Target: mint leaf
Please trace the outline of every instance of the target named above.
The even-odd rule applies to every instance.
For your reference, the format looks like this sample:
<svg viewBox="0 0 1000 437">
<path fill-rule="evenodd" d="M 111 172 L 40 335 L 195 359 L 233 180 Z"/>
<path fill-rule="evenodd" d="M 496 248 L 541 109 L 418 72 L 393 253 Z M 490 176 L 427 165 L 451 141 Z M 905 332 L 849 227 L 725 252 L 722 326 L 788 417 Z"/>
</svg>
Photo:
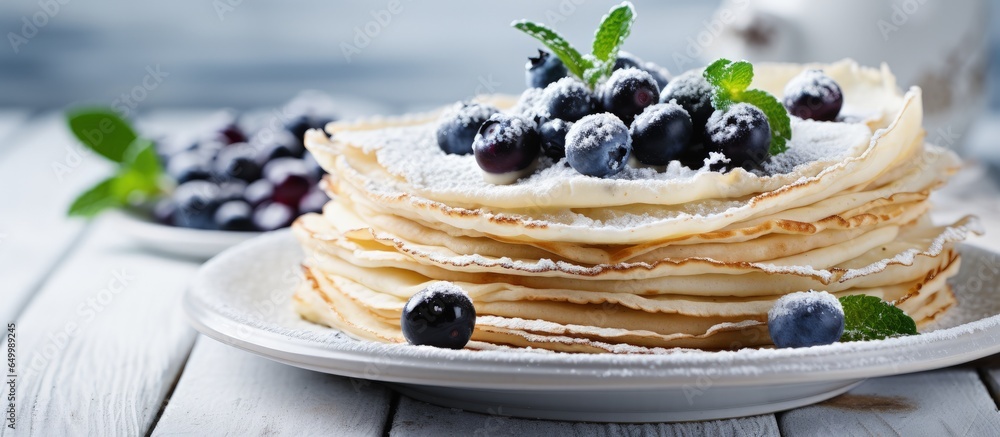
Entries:
<svg viewBox="0 0 1000 437">
<path fill-rule="evenodd" d="M 845 329 L 841 338 L 841 342 L 873 340 L 917 334 L 915 322 L 900 309 L 874 296 L 860 295 L 852 295 L 839 298 L 845 312 Z"/>
<path fill-rule="evenodd" d="M 631 3 L 624 2 L 611 9 L 608 14 L 603 17 L 598 29 L 595 34 L 592 52 L 595 58 L 602 61 L 612 61 L 616 60 L 618 52 L 625 39 L 629 36 L 632 25 L 635 19 L 635 12 Z M 612 73 L 608 69 L 607 74 Z M 613 67 L 613 61 L 610 65 Z"/>
<path fill-rule="evenodd" d="M 68 123 L 71 131 L 84 145 L 99 154 L 114 162 L 122 162 L 126 150 L 138 136 L 128 123 L 112 110 L 100 108 L 91 108 L 72 111 L 67 116 Z"/>
<path fill-rule="evenodd" d="M 703 76 L 713 87 L 712 105 L 716 109 L 725 111 L 734 103 L 746 103 L 756 106 L 767 116 L 771 134 L 769 152 L 772 156 L 785 152 L 787 148 L 786 144 L 791 138 L 790 118 L 784 105 L 775 97 L 765 91 L 756 89 L 746 90 L 752 82 L 754 75 L 752 64 L 746 61 L 731 62 L 727 59 L 721 58 L 704 69 Z"/>
<path fill-rule="evenodd" d="M 162 169 L 155 151 L 153 142 L 144 138 L 140 138 L 131 144 L 126 152 L 124 161 L 121 165 L 112 187 L 112 194 L 121 204 L 131 204 L 144 201 L 149 197 L 161 192 L 159 183 L 162 173 Z"/>
<path fill-rule="evenodd" d="M 772 156 L 785 152 L 787 149 L 786 142 L 791 139 L 791 132 L 790 119 L 786 109 L 782 103 L 774 96 L 762 90 L 754 89 L 740 93 L 736 99 L 737 101 L 750 104 L 759 108 L 767 116 L 771 134 L 771 140 L 769 152 Z"/>
<path fill-rule="evenodd" d="M 111 177 L 99 183 L 77 197 L 71 205 L 68 212 L 69 216 L 91 217 L 103 210 L 112 207 L 119 206 L 120 203 L 113 193 L 116 177 Z"/>
<path fill-rule="evenodd" d="M 543 43 L 548 48 L 560 59 L 571 73 L 582 79 L 584 78 L 584 72 L 587 68 L 592 66 L 587 60 L 560 35 L 556 32 L 543 24 L 520 20 L 512 23 L 512 26 L 522 31 Z"/>
<path fill-rule="evenodd" d="M 125 166 L 145 175 L 151 179 L 157 180 L 163 172 L 163 168 L 156 153 L 155 146 L 151 140 L 144 138 L 139 138 L 130 145 L 126 151 L 123 162 Z"/>
</svg>

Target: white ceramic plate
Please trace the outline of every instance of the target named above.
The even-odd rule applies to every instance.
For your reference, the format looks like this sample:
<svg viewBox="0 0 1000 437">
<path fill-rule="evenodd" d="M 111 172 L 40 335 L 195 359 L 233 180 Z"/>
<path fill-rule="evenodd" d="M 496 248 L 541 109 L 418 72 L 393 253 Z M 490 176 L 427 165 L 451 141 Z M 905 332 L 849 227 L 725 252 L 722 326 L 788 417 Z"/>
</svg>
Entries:
<svg viewBox="0 0 1000 437">
<path fill-rule="evenodd" d="M 116 227 L 142 247 L 166 254 L 203 260 L 213 257 L 223 251 L 262 234 L 261 232 L 247 232 L 204 230 L 163 225 L 129 212 L 118 210 L 114 210 L 107 213 L 114 222 Z"/>
<path fill-rule="evenodd" d="M 960 301 L 931 332 L 911 337 L 796 349 L 713 352 L 692 351 L 665 355 L 572 354 L 507 350 L 479 351 L 441 349 L 355 340 L 336 330 L 304 322 L 291 309 L 290 298 L 303 254 L 288 230 L 259 237 L 227 251 L 205 264 L 183 303 L 193 325 L 204 334 L 231 345 L 283 363 L 327 373 L 385 382 L 406 395 L 443 406 L 513 416 L 563 420 L 630 422 L 705 420 L 768 413 L 815 403 L 847 391 L 866 378 L 929 370 L 957 364 L 1000 352 L 1000 255 L 970 246 L 963 246 L 963 268 L 953 282 Z"/>
</svg>

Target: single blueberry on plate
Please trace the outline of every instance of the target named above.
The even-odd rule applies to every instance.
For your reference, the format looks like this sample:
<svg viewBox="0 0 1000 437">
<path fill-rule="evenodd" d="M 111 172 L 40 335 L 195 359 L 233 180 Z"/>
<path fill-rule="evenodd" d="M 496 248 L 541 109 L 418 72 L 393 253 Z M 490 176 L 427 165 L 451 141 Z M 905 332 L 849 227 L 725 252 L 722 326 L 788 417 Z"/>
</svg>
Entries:
<svg viewBox="0 0 1000 437">
<path fill-rule="evenodd" d="M 659 101 L 659 87 L 651 75 L 645 71 L 634 68 L 616 70 L 602 87 L 600 95 L 601 104 L 604 110 L 617 116 L 627 125 L 631 123 L 635 116 L 639 114 L 647 107 Z"/>
<path fill-rule="evenodd" d="M 842 91 L 838 84 L 821 70 L 812 69 L 803 71 L 788 82 L 784 90 L 784 105 L 789 113 L 800 118 L 821 121 L 834 121 L 838 116 L 843 104 L 843 96 Z"/>
<path fill-rule="evenodd" d="M 706 126 L 706 148 L 710 151 L 720 152 L 730 159 L 729 168 L 741 167 L 748 170 L 759 169 L 769 157 L 769 150 L 771 138 L 770 127 L 766 116 L 758 107 L 745 103 L 739 103 L 729 107 L 727 111 L 718 110 L 713 113 Z"/>
<path fill-rule="evenodd" d="M 704 136 L 705 126 L 714 111 L 711 101 L 711 97 L 714 92 L 713 88 L 703 76 L 701 70 L 691 70 L 676 77 L 663 89 L 659 99 L 662 104 L 674 101 L 685 109 L 691 117 L 694 130 L 692 142 L 701 142 Z"/>
<path fill-rule="evenodd" d="M 591 113 L 593 102 L 592 94 L 585 84 L 574 78 L 565 77 L 547 86 L 542 93 L 537 104 L 538 109 L 542 116 L 548 119 L 560 119 L 573 122 Z"/>
<path fill-rule="evenodd" d="M 570 129 L 566 139 L 566 156 L 570 166 L 582 174 L 597 177 L 605 177 L 614 175 L 622 171 L 626 166 L 631 153 L 631 139 L 628 128 L 620 119 L 610 113 L 589 115 L 575 123 Z"/>
<path fill-rule="evenodd" d="M 194 180 L 179 185 L 171 195 L 176 208 L 174 215 L 174 221 L 176 225 L 182 227 L 213 230 L 219 228 L 214 221 L 214 215 L 220 203 L 219 198 L 219 186 L 211 182 L 200 180 Z"/>
<path fill-rule="evenodd" d="M 646 165 L 663 166 L 678 158 L 683 151 L 689 146 L 692 129 L 691 119 L 687 112 L 679 105 L 675 103 L 664 103 L 647 107 L 644 112 L 638 115 L 630 127 L 633 154 L 638 161 Z"/>
<path fill-rule="evenodd" d="M 844 312 L 840 301 L 833 295 L 824 291 L 809 291 L 787 294 L 778 299 L 768 313 L 768 328 L 773 343 L 779 348 L 802 347 L 831 344 L 838 341 L 842 336 L 845 326 Z"/>
<path fill-rule="evenodd" d="M 415 345 L 426 345 L 442 348 L 463 349 L 471 338 L 476 322 L 476 312 L 472 301 L 462 289 L 449 282 L 437 282 L 413 295 L 405 305 L 401 317 L 401 328 L 404 336 L 409 343 Z"/>
<path fill-rule="evenodd" d="M 546 51 L 542 50 L 538 50 L 538 57 L 530 57 L 526 65 L 526 83 L 529 88 L 544 88 L 550 84 L 564 77 L 568 77 L 568 70 L 560 59 Z"/>
<path fill-rule="evenodd" d="M 539 132 L 541 137 L 541 148 L 543 153 L 550 158 L 557 160 L 562 159 L 565 155 L 566 137 L 573 123 L 559 119 L 555 119 L 542 123 L 539 128 Z"/>
<path fill-rule="evenodd" d="M 222 230 L 233 231 L 253 231 L 255 228 L 252 220 L 253 210 L 251 206 L 242 200 L 230 200 L 220 205 L 216 211 L 214 217 L 215 222 L 218 228 Z"/>
<path fill-rule="evenodd" d="M 519 173 L 529 170 L 535 163 L 540 151 L 540 138 L 533 122 L 520 116 L 499 113 L 494 115 L 482 125 L 473 143 L 473 149 L 477 163 L 487 175 L 497 175 L 496 181 L 487 176 L 487 181 L 498 184 L 511 183 L 523 175 Z"/>
<path fill-rule="evenodd" d="M 481 126 L 485 122 L 494 114 L 500 112 L 495 107 L 479 103 L 461 102 L 451 107 L 443 113 L 440 119 L 436 133 L 438 145 L 445 153 L 463 155 L 472 153 L 472 144 Z"/>
</svg>

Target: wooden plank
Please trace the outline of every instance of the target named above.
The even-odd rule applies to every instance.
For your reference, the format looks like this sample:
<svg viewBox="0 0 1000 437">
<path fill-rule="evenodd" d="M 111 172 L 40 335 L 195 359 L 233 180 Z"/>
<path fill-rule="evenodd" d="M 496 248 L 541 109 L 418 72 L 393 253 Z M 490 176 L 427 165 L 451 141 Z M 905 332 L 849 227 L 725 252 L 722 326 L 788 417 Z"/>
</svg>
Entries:
<svg viewBox="0 0 1000 437">
<path fill-rule="evenodd" d="M 12 321 L 30 296 L 50 273 L 52 268 L 75 241 L 85 225 L 84 221 L 67 219 L 65 215 L 68 206 L 78 194 L 108 171 L 108 166 L 99 158 L 77 146 L 65 126 L 61 115 L 53 113 L 29 123 L 12 140 L 11 147 L 0 160 L 0 186 L 4 186 L 4 206 L 0 215 L 0 276 L 3 280 L 3 297 L 0 301 L 0 322 Z"/>
<path fill-rule="evenodd" d="M 922 435 L 933 436 L 956 435 L 1000 435 L 1000 414 L 975 370 L 966 368 L 953 368 L 944 370 L 875 379 L 868 381 L 846 394 L 819 404 L 790 411 L 778 416 L 782 434 L 800 436 L 814 436 Z"/>
<path fill-rule="evenodd" d="M 414 400 L 404 396 L 400 400 L 392 425 L 390 436 L 424 436 L 433 437 L 445 435 L 559 435 L 588 436 L 623 436 L 646 435 L 683 436 L 720 435 L 773 436 L 780 435 L 774 415 L 766 415 L 735 419 L 682 423 L 615 424 L 581 423 L 523 419 L 466 412 L 461 410 L 440 407 Z"/>
<path fill-rule="evenodd" d="M 139 251 L 115 229 L 113 221 L 99 219 L 58 270 L 54 272 L 17 321 L 18 361 L 16 435 L 143 435 L 149 428 L 193 343 L 196 334 L 185 321 L 180 303 L 181 295 L 198 266 L 190 261 L 161 257 Z"/>
<path fill-rule="evenodd" d="M 0 428 L 0 435 L 144 435 L 150 427 L 192 346 L 196 335 L 184 319 L 179 299 L 198 266 L 189 260 L 167 258 L 141 251 L 116 229 L 113 221 L 98 218 L 74 245 L 74 236 L 86 225 L 81 221 L 65 219 L 65 209 L 78 192 L 110 171 L 105 161 L 79 148 L 64 127 L 61 115 L 51 115 L 27 128 L 33 133 L 0 162 L 0 183 L 13 187 L 14 211 L 0 215 L 0 231 L 8 230 L 8 240 L 0 244 L 0 273 L 5 285 L 0 311 L 7 320 L 17 315 L 17 372 L 16 429 Z M 154 115 L 151 123 L 164 130 L 184 130 L 189 122 L 175 117 L 167 123 L 157 123 Z M 22 313 L 16 300 L 24 300 L 37 289 Z"/>
<path fill-rule="evenodd" d="M 256 356 L 202 336 L 198 340 L 175 391 L 153 432 L 153 436 L 192 435 L 279 435 L 381 436 L 389 413 L 391 392 L 382 386 L 292 367 Z"/>
</svg>

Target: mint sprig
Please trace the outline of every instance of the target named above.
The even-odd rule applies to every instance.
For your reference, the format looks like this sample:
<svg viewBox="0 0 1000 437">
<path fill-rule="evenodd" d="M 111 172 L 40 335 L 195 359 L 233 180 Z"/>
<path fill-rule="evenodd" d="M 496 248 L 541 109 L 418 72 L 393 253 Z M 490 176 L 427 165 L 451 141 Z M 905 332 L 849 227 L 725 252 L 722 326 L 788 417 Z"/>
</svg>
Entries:
<svg viewBox="0 0 1000 437">
<path fill-rule="evenodd" d="M 91 217 L 106 209 L 137 203 L 163 192 L 161 181 L 163 172 L 152 141 L 138 136 L 130 124 L 112 111 L 104 108 L 71 111 L 67 116 L 69 128 L 81 143 L 100 155 L 118 164 L 114 175 L 100 182 L 77 197 L 68 210 L 69 216 Z"/>
<path fill-rule="evenodd" d="M 725 111 L 734 103 L 746 103 L 756 106 L 767 116 L 771 134 L 771 140 L 769 152 L 772 156 L 782 153 L 787 150 L 786 142 L 791 139 L 790 119 L 785 107 L 777 98 L 763 90 L 755 89 L 748 90 L 754 76 L 753 67 L 749 62 L 743 61 L 734 62 L 723 58 L 714 62 L 704 70 L 703 75 L 713 88 L 712 104 L 715 109 Z"/>
<path fill-rule="evenodd" d="M 610 10 L 602 19 L 594 38 L 592 54 L 583 55 L 564 38 L 554 30 L 541 23 L 524 20 L 513 21 L 512 26 L 535 38 L 552 51 L 563 63 L 569 72 L 586 83 L 592 88 L 602 80 L 611 75 L 620 47 L 629 34 L 636 15 L 633 5 L 629 2 L 623 2 Z"/>
<path fill-rule="evenodd" d="M 845 320 L 845 329 L 840 341 L 844 342 L 882 339 L 917 334 L 916 326 L 914 320 L 898 308 L 877 297 L 865 295 L 852 295 L 839 298 L 844 310 Z"/>
</svg>

